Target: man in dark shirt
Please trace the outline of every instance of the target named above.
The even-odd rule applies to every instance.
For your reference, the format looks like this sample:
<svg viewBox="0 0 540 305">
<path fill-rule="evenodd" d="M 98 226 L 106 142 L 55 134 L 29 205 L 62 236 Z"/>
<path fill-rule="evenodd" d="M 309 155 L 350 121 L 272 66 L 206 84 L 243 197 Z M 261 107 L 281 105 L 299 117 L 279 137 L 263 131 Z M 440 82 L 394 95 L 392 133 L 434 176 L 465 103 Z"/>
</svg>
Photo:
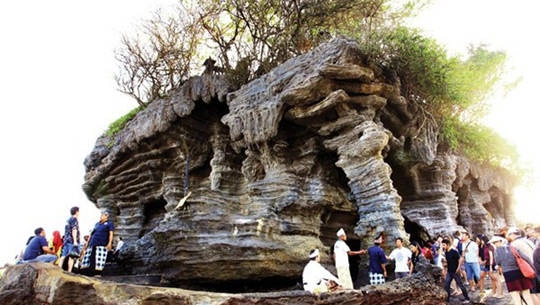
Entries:
<svg viewBox="0 0 540 305">
<path fill-rule="evenodd" d="M 375 238 L 373 246 L 369 247 L 367 251 L 369 255 L 369 276 L 371 285 L 384 284 L 386 276 L 387 276 L 386 267 L 387 260 L 384 251 L 380 246 L 383 240 L 382 234 L 380 234 Z"/>
<path fill-rule="evenodd" d="M 35 235 L 30 241 L 26 247 L 23 256 L 23 263 L 38 262 L 52 262 L 56 261 L 57 257 L 54 252 L 54 251 L 49 248 L 47 240 L 45 238 L 46 234 L 44 229 L 40 227 L 34 231 Z"/>
<path fill-rule="evenodd" d="M 94 266 L 95 270 L 91 271 L 88 275 L 100 275 L 105 265 L 108 251 L 112 249 L 112 245 L 114 229 L 114 224 L 109 219 L 109 215 L 108 211 L 103 211 L 100 217 L 100 221 L 96 223 L 89 240 L 82 251 L 85 252 L 81 265 L 81 269 L 85 269 L 90 267 L 92 262 L 95 261 Z"/>
<path fill-rule="evenodd" d="M 456 272 L 460 267 L 460 255 L 458 251 L 452 247 L 452 243 L 447 239 L 443 239 L 442 244 L 443 249 L 445 252 L 445 257 L 447 265 L 447 272 L 445 282 L 445 289 L 448 295 L 447 298 L 447 302 L 449 302 L 451 293 L 450 292 L 450 287 L 452 280 L 454 280 L 462 292 L 466 302 L 470 301 L 467 291 L 460 277 Z"/>
</svg>

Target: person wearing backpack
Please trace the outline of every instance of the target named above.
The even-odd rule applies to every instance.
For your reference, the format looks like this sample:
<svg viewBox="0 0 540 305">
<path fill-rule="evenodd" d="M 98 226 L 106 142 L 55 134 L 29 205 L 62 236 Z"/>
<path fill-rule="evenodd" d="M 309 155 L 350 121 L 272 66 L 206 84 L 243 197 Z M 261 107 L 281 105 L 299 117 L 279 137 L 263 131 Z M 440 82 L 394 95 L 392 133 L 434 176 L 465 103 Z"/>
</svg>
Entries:
<svg viewBox="0 0 540 305">
<path fill-rule="evenodd" d="M 523 257 L 529 262 L 533 263 L 533 254 L 535 247 L 534 243 L 525 237 L 525 234 L 519 228 L 515 227 L 510 227 L 506 235 L 506 239 L 511 244 L 509 245 L 520 251 L 522 257 Z M 537 281 L 534 279 L 532 280 L 533 286 L 531 289 L 531 297 L 534 302 L 534 305 L 540 305 L 540 297 L 537 292 L 539 288 L 536 284 Z"/>
<path fill-rule="evenodd" d="M 510 245 L 504 244 L 505 239 L 499 236 L 494 236 L 489 242 L 495 247 L 495 251 L 494 255 L 496 264 L 500 266 L 502 269 L 506 284 L 507 289 L 510 294 L 515 305 L 522 305 L 521 298 L 528 304 L 535 304 L 531 297 L 530 290 L 533 286 L 532 280 L 524 277 L 520 270 L 515 257 L 510 248 Z M 518 250 L 518 253 L 526 260 L 528 259 Z"/>
</svg>

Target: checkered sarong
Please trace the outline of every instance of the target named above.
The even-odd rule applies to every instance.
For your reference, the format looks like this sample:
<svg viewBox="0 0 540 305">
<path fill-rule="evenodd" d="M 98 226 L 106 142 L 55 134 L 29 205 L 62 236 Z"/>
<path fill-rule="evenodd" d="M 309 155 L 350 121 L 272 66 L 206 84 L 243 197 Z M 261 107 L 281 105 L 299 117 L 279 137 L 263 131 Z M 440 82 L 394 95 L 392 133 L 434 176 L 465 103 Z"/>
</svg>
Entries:
<svg viewBox="0 0 540 305">
<path fill-rule="evenodd" d="M 373 285 L 383 284 L 385 283 L 385 279 L 383 275 L 384 274 L 381 274 L 369 272 L 369 274 L 370 284 Z"/>
<path fill-rule="evenodd" d="M 106 261 L 107 255 L 107 250 L 105 246 L 98 246 L 91 248 L 87 249 L 84 255 L 83 259 L 81 263 L 81 269 L 87 268 L 90 267 L 91 263 L 91 258 L 93 250 L 95 249 L 96 253 L 95 254 L 95 270 L 100 271 L 104 269 Z"/>
</svg>

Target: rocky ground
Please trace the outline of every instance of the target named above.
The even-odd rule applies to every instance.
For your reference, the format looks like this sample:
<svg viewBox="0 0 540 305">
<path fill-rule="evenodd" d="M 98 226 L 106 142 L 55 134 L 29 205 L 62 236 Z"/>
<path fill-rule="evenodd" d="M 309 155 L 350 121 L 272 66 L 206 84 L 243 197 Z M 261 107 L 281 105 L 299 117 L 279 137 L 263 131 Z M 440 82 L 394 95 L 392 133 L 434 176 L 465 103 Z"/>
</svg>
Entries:
<svg viewBox="0 0 540 305">
<path fill-rule="evenodd" d="M 415 277 L 405 280 L 394 280 L 380 286 L 364 286 L 358 290 L 326 294 L 317 298 L 299 289 L 268 293 L 254 293 L 236 294 L 218 293 L 149 286 L 153 281 L 133 283 L 133 279 L 125 279 L 132 284 L 113 282 L 119 280 L 118 276 L 104 276 L 100 278 L 91 278 L 84 276 L 79 276 L 62 271 L 58 268 L 48 264 L 25 264 L 0 270 L 0 305 L 68 304 L 72 305 L 77 304 L 93 305 L 106 304 L 136 304 L 140 305 L 159 304 L 188 304 L 192 305 L 225 304 L 229 305 L 252 304 L 266 305 L 287 304 L 317 304 L 321 305 L 356 304 L 443 305 L 445 294 L 433 281 L 425 277 Z M 481 293 L 477 290 L 473 292 L 468 289 L 471 300 L 468 304 L 481 305 L 511 305 L 512 301 L 506 290 L 503 298 L 490 297 L 492 291 L 489 279 L 487 279 L 485 293 Z M 463 296 L 453 296 L 449 305 L 463 304 Z"/>
<path fill-rule="evenodd" d="M 480 305 L 507 305 L 512 304 L 512 300 L 506 289 L 505 285 L 503 282 L 504 292 L 502 298 L 496 298 L 491 296 L 492 291 L 491 287 L 491 283 L 489 279 L 486 279 L 486 286 L 485 293 L 481 293 L 478 289 L 475 291 L 473 291 L 466 285 L 471 301 L 469 304 Z M 452 305 L 463 304 L 463 297 L 461 294 L 457 296 L 453 296 L 449 304 Z"/>
</svg>

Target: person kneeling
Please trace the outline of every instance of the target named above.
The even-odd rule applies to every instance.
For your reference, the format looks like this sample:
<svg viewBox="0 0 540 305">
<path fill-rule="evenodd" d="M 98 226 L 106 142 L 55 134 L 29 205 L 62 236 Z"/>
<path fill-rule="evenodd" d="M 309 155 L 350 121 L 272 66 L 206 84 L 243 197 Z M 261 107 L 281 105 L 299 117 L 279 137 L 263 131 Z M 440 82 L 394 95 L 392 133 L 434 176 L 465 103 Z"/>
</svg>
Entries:
<svg viewBox="0 0 540 305">
<path fill-rule="evenodd" d="M 331 291 L 342 289 L 341 284 L 338 278 L 333 275 L 320 264 L 320 253 L 318 249 L 310 250 L 309 257 L 310 261 L 308 263 L 305 267 L 302 274 L 304 291 L 305 290 L 315 294 L 319 294 Z"/>
</svg>

